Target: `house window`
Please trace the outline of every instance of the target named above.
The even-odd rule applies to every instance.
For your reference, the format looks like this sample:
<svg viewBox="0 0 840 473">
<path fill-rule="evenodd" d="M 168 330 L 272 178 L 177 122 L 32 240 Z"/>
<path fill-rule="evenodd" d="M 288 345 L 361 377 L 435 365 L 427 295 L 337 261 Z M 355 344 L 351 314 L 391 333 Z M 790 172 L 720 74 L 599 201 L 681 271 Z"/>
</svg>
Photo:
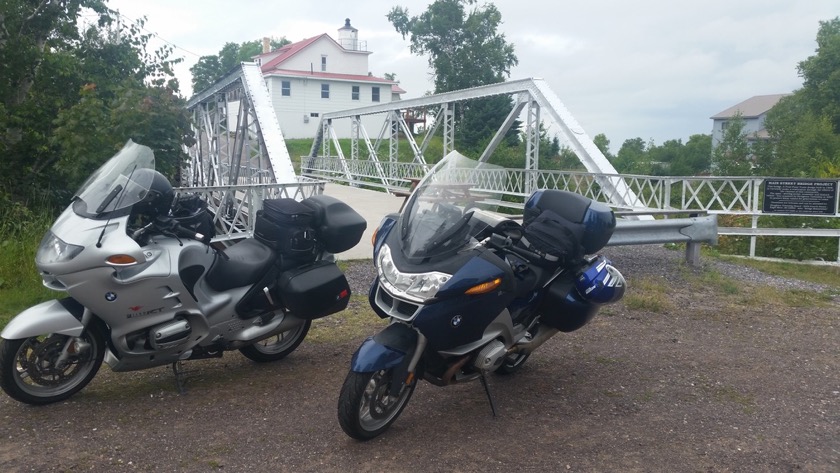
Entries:
<svg viewBox="0 0 840 473">
<path fill-rule="evenodd" d="M 722 121 L 721 124 L 721 131 L 724 132 L 725 132 L 729 124 L 729 122 L 727 121 Z"/>
<path fill-rule="evenodd" d="M 290 96 L 291 94 L 290 95 L 291 90 L 290 81 L 281 81 L 281 95 L 284 96 Z"/>
<path fill-rule="evenodd" d="M 319 113 L 317 112 L 312 112 L 311 114 L 310 112 L 310 117 L 317 118 L 319 117 Z"/>
<path fill-rule="evenodd" d="M 372 102 L 379 102 L 380 100 L 380 88 L 378 87 L 372 87 Z"/>
<path fill-rule="evenodd" d="M 321 98 L 325 98 L 328 99 L 330 95 L 330 93 L 329 84 L 321 84 Z"/>
<path fill-rule="evenodd" d="M 351 97 L 352 100 L 359 100 L 360 96 L 360 87 L 358 86 L 352 86 L 352 90 Z"/>
<path fill-rule="evenodd" d="M 326 55 L 322 55 L 321 58 L 321 71 L 324 72 L 327 70 L 327 57 Z"/>
</svg>

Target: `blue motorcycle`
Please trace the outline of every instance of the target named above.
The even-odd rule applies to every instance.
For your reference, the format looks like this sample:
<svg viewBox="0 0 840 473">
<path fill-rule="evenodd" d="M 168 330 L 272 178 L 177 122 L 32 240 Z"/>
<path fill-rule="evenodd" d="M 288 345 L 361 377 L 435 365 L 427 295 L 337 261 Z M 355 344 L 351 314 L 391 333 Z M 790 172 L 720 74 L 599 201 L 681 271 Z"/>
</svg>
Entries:
<svg viewBox="0 0 840 473">
<path fill-rule="evenodd" d="M 364 341 L 355 353 L 339 396 L 338 415 L 340 426 L 350 437 L 366 441 L 386 431 L 407 405 L 420 378 L 441 386 L 478 379 L 482 382 L 494 413 L 495 409 L 485 376 L 490 373 L 511 374 L 520 369 L 535 349 L 557 333 L 575 331 L 590 321 L 601 305 L 621 299 L 627 282 L 604 256 L 594 255 L 608 243 L 616 224 L 610 207 L 577 194 L 555 190 L 538 190 L 527 199 L 522 223 L 495 212 L 501 196 L 480 190 L 498 188 L 508 174 L 501 167 L 475 161 L 453 152 L 439 162 L 412 193 L 401 214 L 386 215 L 374 236 L 374 263 L 378 274 L 369 291 L 370 304 L 378 316 L 390 319 L 390 324 L 380 332 Z"/>
</svg>

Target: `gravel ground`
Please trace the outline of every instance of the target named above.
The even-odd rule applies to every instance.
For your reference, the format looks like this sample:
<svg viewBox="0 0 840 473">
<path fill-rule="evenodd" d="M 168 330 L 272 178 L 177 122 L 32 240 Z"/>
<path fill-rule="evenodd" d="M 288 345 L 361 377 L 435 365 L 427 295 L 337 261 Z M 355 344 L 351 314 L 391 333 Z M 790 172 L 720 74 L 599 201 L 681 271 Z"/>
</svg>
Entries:
<svg viewBox="0 0 840 473">
<path fill-rule="evenodd" d="M 682 253 L 655 246 L 608 248 L 606 253 L 629 280 L 629 293 L 622 302 L 608 307 L 586 327 L 571 334 L 560 334 L 541 347 L 517 375 L 491 377 L 490 383 L 499 413 L 494 419 L 479 382 L 440 388 L 421 382 L 405 412 L 385 435 L 368 442 L 354 442 L 341 431 L 336 419 L 337 396 L 352 353 L 367 333 L 374 333 L 382 323 L 370 314 L 321 318 L 300 349 L 281 362 L 258 365 L 233 352 L 222 359 L 188 362 L 187 392 L 179 395 L 168 367 L 132 373 L 112 373 L 105 366 L 87 388 L 66 402 L 44 407 L 24 406 L 0 394 L 0 471 L 506 471 L 840 471 L 840 368 L 837 300 L 802 296 L 826 289 L 800 281 L 773 277 L 740 265 L 704 260 L 701 269 L 682 266 Z M 356 295 L 353 305 L 360 308 L 373 271 L 369 261 L 352 262 L 346 270 Z"/>
</svg>

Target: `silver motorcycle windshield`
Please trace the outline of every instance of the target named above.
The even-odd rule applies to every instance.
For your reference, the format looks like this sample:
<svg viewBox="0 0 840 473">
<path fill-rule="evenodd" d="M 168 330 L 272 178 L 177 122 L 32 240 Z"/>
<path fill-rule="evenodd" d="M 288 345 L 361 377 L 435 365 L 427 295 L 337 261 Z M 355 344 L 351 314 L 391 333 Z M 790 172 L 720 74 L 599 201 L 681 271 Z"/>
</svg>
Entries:
<svg viewBox="0 0 840 473">
<path fill-rule="evenodd" d="M 74 195 L 75 204 L 74 210 L 83 215 L 101 217 L 127 209 L 144 198 L 148 193 L 153 177 L 151 173 L 136 173 L 140 169 L 154 169 L 155 163 L 153 152 L 149 147 L 137 144 L 129 140 L 123 148 L 93 173 Z"/>
<path fill-rule="evenodd" d="M 487 227 L 478 219 L 471 219 L 476 209 L 495 212 L 502 195 L 497 189 L 503 189 L 507 181 L 507 171 L 502 167 L 472 160 L 454 151 L 446 156 L 426 175 L 412 194 L 401 216 L 400 225 L 403 254 L 410 258 L 426 258 L 444 255 L 460 249 Z"/>
</svg>

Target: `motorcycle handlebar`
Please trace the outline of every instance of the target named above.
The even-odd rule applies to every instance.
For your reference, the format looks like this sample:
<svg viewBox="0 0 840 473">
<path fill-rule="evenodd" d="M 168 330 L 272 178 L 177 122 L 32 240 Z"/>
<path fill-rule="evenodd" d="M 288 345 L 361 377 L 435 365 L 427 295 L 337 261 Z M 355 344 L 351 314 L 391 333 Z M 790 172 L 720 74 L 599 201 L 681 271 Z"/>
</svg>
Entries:
<svg viewBox="0 0 840 473">
<path fill-rule="evenodd" d="M 537 253 L 518 246 L 514 243 L 513 239 L 507 236 L 494 233 L 489 237 L 488 244 L 490 246 L 502 250 L 511 252 L 530 261 L 538 261 L 543 259 L 543 256 Z"/>
<path fill-rule="evenodd" d="M 185 228 L 176 222 L 175 222 L 172 229 L 175 235 L 179 237 L 192 239 L 203 242 L 205 240 L 205 236 L 201 233 L 196 232 L 192 230 Z"/>
</svg>

